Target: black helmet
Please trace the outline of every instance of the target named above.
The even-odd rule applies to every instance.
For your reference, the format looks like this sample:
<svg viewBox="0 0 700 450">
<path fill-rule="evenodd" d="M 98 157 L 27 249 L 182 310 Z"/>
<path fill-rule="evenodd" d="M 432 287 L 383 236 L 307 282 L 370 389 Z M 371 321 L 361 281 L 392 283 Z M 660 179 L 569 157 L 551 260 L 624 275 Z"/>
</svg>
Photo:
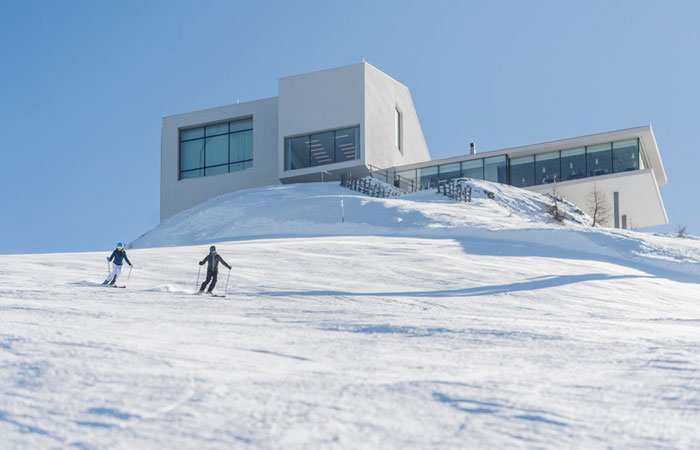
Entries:
<svg viewBox="0 0 700 450">
<path fill-rule="evenodd" d="M 216 251 L 216 247 L 212 245 L 210 248 L 210 252 L 214 252 Z"/>
</svg>

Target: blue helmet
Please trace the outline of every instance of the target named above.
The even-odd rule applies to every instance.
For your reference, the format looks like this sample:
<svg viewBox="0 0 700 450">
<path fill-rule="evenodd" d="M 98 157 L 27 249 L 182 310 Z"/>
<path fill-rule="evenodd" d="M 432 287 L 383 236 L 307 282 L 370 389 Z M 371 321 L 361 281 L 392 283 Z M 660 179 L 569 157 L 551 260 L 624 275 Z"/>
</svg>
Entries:
<svg viewBox="0 0 700 450">
<path fill-rule="evenodd" d="M 117 248 L 118 250 L 122 250 L 123 249 L 123 245 L 120 241 L 120 243 L 117 243 Z"/>
</svg>

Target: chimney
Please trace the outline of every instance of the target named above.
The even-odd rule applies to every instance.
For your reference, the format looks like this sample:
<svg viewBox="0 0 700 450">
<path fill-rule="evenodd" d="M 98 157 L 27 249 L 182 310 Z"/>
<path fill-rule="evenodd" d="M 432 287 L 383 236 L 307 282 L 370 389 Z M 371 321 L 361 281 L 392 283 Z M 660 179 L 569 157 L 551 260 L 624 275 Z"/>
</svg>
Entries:
<svg viewBox="0 0 700 450">
<path fill-rule="evenodd" d="M 469 154 L 471 155 L 475 155 L 476 153 L 476 147 L 474 142 L 472 142 L 470 143 L 470 147 Z"/>
</svg>

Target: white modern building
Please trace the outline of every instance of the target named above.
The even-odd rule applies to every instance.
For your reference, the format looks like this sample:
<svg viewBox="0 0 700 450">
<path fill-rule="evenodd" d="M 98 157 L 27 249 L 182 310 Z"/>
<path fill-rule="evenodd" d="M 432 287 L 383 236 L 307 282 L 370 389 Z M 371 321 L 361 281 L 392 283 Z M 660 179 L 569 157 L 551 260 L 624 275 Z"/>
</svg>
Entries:
<svg viewBox="0 0 700 450">
<path fill-rule="evenodd" d="M 366 63 L 337 68 L 279 79 L 279 96 L 271 98 L 167 117 L 163 119 L 161 142 L 161 220 L 216 196 L 243 189 L 269 185 L 320 180 L 321 171 L 331 172 L 326 179 L 339 179 L 341 171 L 365 176 L 371 167 L 385 168 L 431 160 L 408 88 Z"/>
<path fill-rule="evenodd" d="M 638 228 L 666 224 L 667 218 L 658 187 L 666 184 L 666 177 L 652 129 L 647 126 L 476 154 L 472 153 L 435 161 L 431 160 L 408 88 L 365 62 L 358 64 L 279 79 L 279 96 L 270 98 L 172 116 L 163 118 L 161 150 L 161 220 L 216 196 L 248 188 L 287 183 L 319 181 L 323 171 L 326 179 L 338 179 L 343 171 L 362 176 L 381 168 L 400 186 L 427 186 L 456 177 L 478 178 L 509 184 L 539 192 L 549 192 L 553 190 L 582 209 L 587 210 L 587 195 L 595 188 L 609 199 L 613 213 L 605 225 L 626 228 Z"/>
<path fill-rule="evenodd" d="M 667 224 L 668 220 L 659 189 L 668 182 L 651 126 L 639 127 L 492 151 L 406 165 L 393 168 L 395 178 L 403 186 L 414 184 L 433 185 L 439 181 L 460 177 L 483 179 L 508 184 L 537 192 L 555 194 L 566 199 L 585 211 L 590 209 L 590 194 L 594 189 L 601 193 L 612 212 L 602 220 L 602 225 L 618 228 L 641 228 Z"/>
</svg>

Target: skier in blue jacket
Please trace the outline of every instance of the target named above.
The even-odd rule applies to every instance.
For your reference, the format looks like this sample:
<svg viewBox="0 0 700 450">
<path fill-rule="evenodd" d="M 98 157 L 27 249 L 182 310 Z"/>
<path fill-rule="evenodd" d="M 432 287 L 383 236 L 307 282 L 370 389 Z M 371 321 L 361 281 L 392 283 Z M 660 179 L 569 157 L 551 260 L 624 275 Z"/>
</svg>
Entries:
<svg viewBox="0 0 700 450">
<path fill-rule="evenodd" d="M 108 261 L 112 262 L 113 266 L 112 270 L 103 284 L 107 284 L 114 285 L 117 279 L 121 273 L 123 261 L 126 261 L 131 267 L 132 265 L 127 256 L 122 243 L 118 243 L 116 249 L 112 253 L 110 257 L 106 257 Z"/>
</svg>

